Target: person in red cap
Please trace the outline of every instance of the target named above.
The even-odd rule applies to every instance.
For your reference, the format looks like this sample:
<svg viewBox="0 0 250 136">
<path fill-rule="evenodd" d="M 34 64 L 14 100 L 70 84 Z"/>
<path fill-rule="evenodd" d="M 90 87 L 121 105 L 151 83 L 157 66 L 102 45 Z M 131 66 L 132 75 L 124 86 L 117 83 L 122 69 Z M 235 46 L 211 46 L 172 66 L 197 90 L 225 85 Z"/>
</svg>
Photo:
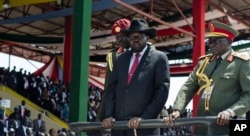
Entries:
<svg viewBox="0 0 250 136">
<path fill-rule="evenodd" d="M 167 125 L 174 126 L 174 120 L 179 117 L 195 94 L 199 94 L 199 103 L 197 112 L 197 116 L 217 116 L 217 126 L 212 126 L 211 129 L 213 133 L 209 134 L 207 126 L 195 126 L 194 134 L 197 135 L 228 135 L 230 131 L 228 126 L 225 125 L 229 123 L 230 118 L 240 117 L 246 113 L 250 108 L 250 85 L 249 87 L 250 79 L 250 60 L 249 56 L 244 56 L 243 54 L 237 53 L 230 47 L 234 39 L 238 34 L 238 32 L 229 26 L 225 24 L 215 21 L 208 23 L 209 32 L 208 33 L 208 41 L 209 47 L 211 54 L 200 57 L 199 61 L 193 72 L 189 76 L 187 80 L 183 85 L 180 90 L 175 100 L 173 107 L 173 111 L 168 117 L 164 117 L 163 120 Z"/>
<path fill-rule="evenodd" d="M 116 21 L 115 22 L 112 28 L 112 36 L 113 34 L 116 38 L 116 43 L 119 47 L 113 50 L 107 54 L 106 58 L 107 64 L 106 71 L 105 82 L 104 91 L 102 95 L 102 98 L 100 106 L 98 113 L 97 118 L 99 121 L 102 121 L 105 115 L 104 111 L 105 100 L 107 92 L 106 89 L 107 89 L 107 85 L 111 75 L 113 68 L 113 67 L 115 64 L 116 58 L 124 52 L 130 48 L 129 38 L 121 33 L 119 32 L 122 30 L 127 29 L 129 28 L 131 23 L 130 20 L 126 19 L 120 19 Z"/>
</svg>

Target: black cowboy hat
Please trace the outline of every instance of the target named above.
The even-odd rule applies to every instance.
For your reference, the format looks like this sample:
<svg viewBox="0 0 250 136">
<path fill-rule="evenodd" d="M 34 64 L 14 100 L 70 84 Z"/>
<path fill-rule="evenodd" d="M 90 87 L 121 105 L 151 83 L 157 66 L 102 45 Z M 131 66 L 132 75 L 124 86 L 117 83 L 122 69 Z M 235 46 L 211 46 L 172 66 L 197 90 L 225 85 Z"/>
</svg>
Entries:
<svg viewBox="0 0 250 136">
<path fill-rule="evenodd" d="M 129 36 L 131 34 L 129 33 L 136 32 L 144 33 L 149 36 L 149 38 L 153 38 L 155 37 L 157 32 L 156 29 L 152 28 L 149 28 L 147 21 L 143 19 L 139 18 L 136 18 L 132 20 L 131 23 L 130 28 L 128 29 L 121 30 L 121 33 L 125 35 L 125 36 Z"/>
</svg>

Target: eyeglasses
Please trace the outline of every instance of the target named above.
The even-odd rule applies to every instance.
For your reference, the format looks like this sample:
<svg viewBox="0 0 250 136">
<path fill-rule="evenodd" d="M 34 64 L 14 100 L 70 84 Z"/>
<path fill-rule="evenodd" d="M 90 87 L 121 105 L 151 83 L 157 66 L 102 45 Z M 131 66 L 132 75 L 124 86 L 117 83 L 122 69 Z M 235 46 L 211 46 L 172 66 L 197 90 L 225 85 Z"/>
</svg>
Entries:
<svg viewBox="0 0 250 136">
<path fill-rule="evenodd" d="M 138 34 L 134 35 L 131 35 L 129 36 L 130 40 L 138 40 L 136 39 L 140 40 L 143 39 L 145 35 L 143 34 Z"/>
</svg>

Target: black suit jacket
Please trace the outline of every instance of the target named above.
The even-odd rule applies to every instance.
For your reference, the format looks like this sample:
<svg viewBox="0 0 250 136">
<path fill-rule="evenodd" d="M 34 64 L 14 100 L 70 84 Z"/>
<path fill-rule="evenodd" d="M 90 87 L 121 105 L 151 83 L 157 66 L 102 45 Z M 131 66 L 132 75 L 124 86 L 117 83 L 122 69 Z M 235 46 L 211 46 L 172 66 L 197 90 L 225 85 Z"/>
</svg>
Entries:
<svg viewBox="0 0 250 136">
<path fill-rule="evenodd" d="M 39 121 L 38 123 L 39 119 L 34 119 L 33 122 L 33 131 L 35 132 L 39 132 L 39 128 L 40 130 L 39 125 Z M 40 128 L 42 126 L 46 126 L 45 123 L 45 121 L 41 120 L 41 123 Z"/>
<path fill-rule="evenodd" d="M 20 136 L 27 136 L 25 134 L 26 132 L 24 131 L 27 131 L 23 129 L 23 126 L 20 126 L 17 130 L 15 135 Z"/>
<path fill-rule="evenodd" d="M 28 109 L 25 107 L 24 112 L 24 117 L 22 117 L 21 112 L 21 110 L 22 106 L 20 105 L 17 107 L 19 108 L 19 112 L 18 113 L 21 118 L 24 118 L 26 116 L 27 112 Z"/>
<path fill-rule="evenodd" d="M 114 67 L 112 75 L 107 90 L 108 88 L 109 93 L 108 93 L 105 108 L 106 117 L 114 117 L 117 121 L 126 120 L 133 117 L 141 117 L 144 119 L 154 119 L 158 118 L 161 111 L 165 104 L 168 97 L 169 88 L 170 82 L 170 75 L 168 59 L 166 55 L 162 52 L 158 51 L 148 45 L 147 49 L 142 57 L 129 85 L 127 83 L 129 66 L 130 64 L 130 59 L 133 53 L 132 51 L 126 52 L 120 55 L 117 59 L 116 65 Z M 142 135 L 147 135 L 147 133 Z"/>
</svg>

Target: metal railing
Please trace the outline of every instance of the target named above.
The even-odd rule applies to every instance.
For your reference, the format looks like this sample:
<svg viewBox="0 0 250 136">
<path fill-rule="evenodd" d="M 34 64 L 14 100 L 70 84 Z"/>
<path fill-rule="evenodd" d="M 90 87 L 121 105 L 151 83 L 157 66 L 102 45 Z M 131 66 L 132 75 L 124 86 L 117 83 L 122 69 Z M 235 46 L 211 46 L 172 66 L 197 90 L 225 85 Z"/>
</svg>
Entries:
<svg viewBox="0 0 250 136">
<path fill-rule="evenodd" d="M 203 117 L 199 117 L 183 118 L 179 118 L 175 120 L 175 125 L 176 127 L 180 126 L 197 125 L 203 125 L 208 127 L 208 135 L 212 135 L 213 133 L 211 127 L 212 125 L 216 125 L 216 121 L 217 117 L 215 116 L 207 116 Z M 69 124 L 69 126 L 72 131 L 79 132 L 86 132 L 96 130 L 100 130 L 104 129 L 101 124 L 101 122 L 73 122 Z M 141 120 L 139 128 L 163 128 L 170 127 L 165 124 L 162 119 L 148 119 L 146 120 Z M 129 129 L 128 126 L 128 121 L 117 121 L 113 123 L 113 128 L 111 129 Z M 230 124 L 226 125 L 229 126 L 229 125 Z"/>
</svg>

